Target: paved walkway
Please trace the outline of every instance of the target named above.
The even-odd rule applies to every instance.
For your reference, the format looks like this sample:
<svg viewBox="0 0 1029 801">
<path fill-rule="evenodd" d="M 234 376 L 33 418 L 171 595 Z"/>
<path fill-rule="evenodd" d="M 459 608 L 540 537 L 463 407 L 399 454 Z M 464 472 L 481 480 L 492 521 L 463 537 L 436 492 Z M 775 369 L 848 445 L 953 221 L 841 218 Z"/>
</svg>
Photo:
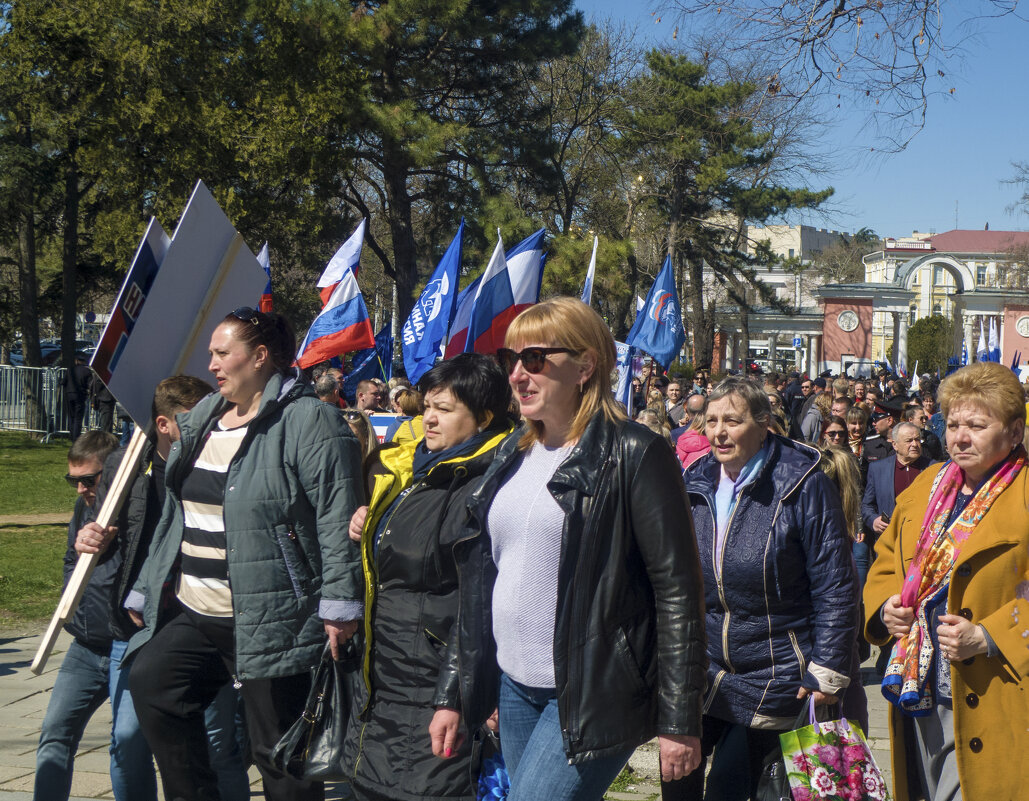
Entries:
<svg viewBox="0 0 1029 801">
<path fill-rule="evenodd" d="M 14 526 L 55 525 L 63 525 L 67 526 L 70 515 L 67 513 L 38 513 L 40 514 L 20 515 L 0 515 L 0 528 Z"/>
<path fill-rule="evenodd" d="M 62 634 L 42 675 L 37 677 L 28 670 L 42 634 L 13 631 L 0 634 L 0 797 L 0 801 L 31 801 L 36 750 L 41 724 L 57 672 L 70 641 L 68 634 Z M 106 703 L 92 718 L 81 743 L 76 761 L 72 789 L 73 801 L 85 799 L 113 799 L 109 775 L 110 706 Z M 648 743 L 639 749 L 630 761 L 631 779 L 628 786 L 617 792 L 609 792 L 607 798 L 619 801 L 642 801 L 661 797 L 656 743 Z M 876 685 L 868 686 L 870 714 L 869 741 L 879 765 L 887 773 L 889 766 L 889 746 L 886 728 L 886 704 Z M 349 796 L 344 785 L 330 787 L 327 796 L 330 801 L 344 801 Z M 262 798 L 258 773 L 253 767 L 250 774 L 254 798 Z"/>
</svg>

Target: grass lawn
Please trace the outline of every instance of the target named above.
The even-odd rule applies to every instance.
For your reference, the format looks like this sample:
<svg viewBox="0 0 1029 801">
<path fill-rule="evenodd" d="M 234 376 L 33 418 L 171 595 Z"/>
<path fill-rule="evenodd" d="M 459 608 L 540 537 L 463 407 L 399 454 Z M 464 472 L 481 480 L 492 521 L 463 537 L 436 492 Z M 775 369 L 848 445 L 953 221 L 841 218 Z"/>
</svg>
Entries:
<svg viewBox="0 0 1029 801">
<path fill-rule="evenodd" d="M 56 607 L 62 587 L 62 562 L 67 544 L 66 526 L 40 526 L 0 528 L 0 551 L 3 555 L 0 565 L 0 630 L 35 622 L 46 624 Z"/>
<path fill-rule="evenodd" d="M 22 433 L 14 432 L 0 432 L 0 515 L 47 513 L 66 513 L 70 516 L 76 497 L 75 491 L 69 487 L 63 478 L 67 471 L 67 453 L 69 445 L 65 439 L 55 443 L 43 444 Z"/>
</svg>

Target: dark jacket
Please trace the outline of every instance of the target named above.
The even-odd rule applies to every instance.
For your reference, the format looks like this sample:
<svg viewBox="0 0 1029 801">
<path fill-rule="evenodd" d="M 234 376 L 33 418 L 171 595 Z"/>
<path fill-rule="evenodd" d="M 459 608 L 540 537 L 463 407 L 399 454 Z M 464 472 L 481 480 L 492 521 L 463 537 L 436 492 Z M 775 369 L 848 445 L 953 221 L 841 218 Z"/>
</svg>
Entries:
<svg viewBox="0 0 1029 801">
<path fill-rule="evenodd" d="M 695 540 L 678 462 L 663 438 L 629 421 L 612 422 L 597 413 L 574 448 L 546 486 L 564 512 L 554 642 L 556 688 L 565 755 L 574 764 L 624 751 L 659 734 L 699 735 L 704 681 L 703 592 Z M 441 673 L 437 699 L 451 698 L 458 689 L 467 724 L 474 730 L 495 709 L 498 679 L 491 617 L 492 587 L 496 572 L 488 545 L 487 517 L 490 503 L 505 476 L 521 462 L 517 430 L 500 446 L 495 461 L 470 501 L 471 527 L 459 556 L 461 600 L 456 635 L 448 646 L 446 670 Z"/>
<path fill-rule="evenodd" d="M 109 599 L 110 624 L 115 640 L 129 640 L 139 629 L 132 622 L 123 608 L 123 603 L 136 581 L 147 554 L 152 536 L 161 516 L 161 509 L 156 497 L 151 474 L 155 450 L 152 443 L 147 443 L 128 496 L 113 524 L 118 527 L 118 532 L 103 557 L 115 557 L 119 563 L 117 579 Z M 102 505 L 127 449 L 120 448 L 108 456 L 97 492 L 97 506 Z"/>
<path fill-rule="evenodd" d="M 859 468 L 863 488 L 867 484 L 869 465 L 876 461 L 887 458 L 895 453 L 890 439 L 873 432 L 864 439 L 861 455 L 859 459 Z"/>
<path fill-rule="evenodd" d="M 812 448 L 769 433 L 769 454 L 756 480 L 741 489 L 720 553 L 715 553 L 715 496 L 722 466 L 709 454 L 684 473 L 703 565 L 706 598 L 710 687 L 704 712 L 718 719 L 756 728 L 789 728 L 803 703 L 795 697 L 800 686 L 838 695 L 857 671 L 858 584 L 849 538 L 837 491 L 818 467 L 818 452 Z M 714 567 L 716 559 L 723 565 L 719 582 Z"/>
<path fill-rule="evenodd" d="M 474 452 L 435 463 L 425 476 L 415 481 L 412 469 L 417 443 L 411 442 L 378 451 L 382 470 L 377 471 L 362 538 L 362 559 L 365 572 L 365 633 L 364 686 L 358 690 L 345 741 L 344 763 L 354 786 L 390 799 L 475 799 L 469 762 L 471 738 L 465 738 L 451 760 L 441 760 L 432 754 L 427 730 L 438 704 L 461 708 L 457 697 L 438 703 L 435 696 L 440 668 L 458 610 L 458 568 L 453 549 L 465 528 L 468 499 L 492 461 L 495 449 L 510 430 L 510 425 L 482 443 Z M 376 534 L 383 530 L 376 548 Z"/>
<path fill-rule="evenodd" d="M 924 454 L 932 461 L 943 461 L 948 458 L 940 438 L 931 430 L 927 428 L 921 431 L 920 438 L 922 445 Z"/>
<path fill-rule="evenodd" d="M 229 578 L 232 590 L 236 677 L 241 680 L 281 677 L 302 673 L 319 662 L 325 640 L 323 619 L 346 620 L 359 618 L 363 589 L 358 546 L 347 537 L 347 527 L 357 505 L 360 488 L 359 443 L 336 408 L 319 401 L 309 385 L 277 374 L 267 383 L 256 416 L 248 423 L 247 432 L 228 468 L 223 509 Z M 200 401 L 190 412 L 176 416 L 182 439 L 172 446 L 166 477 L 167 496 L 162 517 L 135 589 L 143 594 L 144 629 L 133 637 L 129 652 L 143 646 L 164 621 L 163 589 L 175 580 L 183 531 L 181 488 L 212 429 L 230 404 L 217 392 Z"/>
<path fill-rule="evenodd" d="M 111 598 L 118 581 L 121 564 L 120 554 L 109 548 L 99 559 L 83 593 L 73 618 L 65 624 L 65 629 L 81 644 L 97 654 L 108 655 L 114 638 L 111 625 Z M 66 551 L 63 561 L 64 587 L 66 587 L 80 557 L 75 546 L 78 531 L 87 523 L 95 520 L 100 507 L 98 500 L 91 507 L 86 505 L 82 498 L 78 497 L 68 526 Z"/>
<path fill-rule="evenodd" d="M 894 470 L 896 463 L 896 453 L 869 465 L 867 480 L 861 504 L 861 516 L 867 531 L 875 531 L 872 527 L 875 521 L 881 514 L 885 514 L 888 520 L 894 511 L 896 500 L 894 493 Z M 931 459 L 924 453 L 914 463 L 914 467 L 920 472 L 932 463 Z M 878 536 L 873 534 L 873 539 Z"/>
</svg>

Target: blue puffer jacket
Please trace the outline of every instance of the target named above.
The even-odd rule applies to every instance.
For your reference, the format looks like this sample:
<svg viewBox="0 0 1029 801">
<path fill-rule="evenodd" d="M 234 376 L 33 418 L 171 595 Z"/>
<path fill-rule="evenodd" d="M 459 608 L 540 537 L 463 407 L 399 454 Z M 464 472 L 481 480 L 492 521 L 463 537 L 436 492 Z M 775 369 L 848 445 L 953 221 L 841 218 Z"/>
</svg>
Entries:
<svg viewBox="0 0 1029 801">
<path fill-rule="evenodd" d="M 858 584 L 848 536 L 837 490 L 818 468 L 819 455 L 815 449 L 769 433 L 769 457 L 754 481 L 741 489 L 720 554 L 715 553 L 714 501 L 721 467 L 710 453 L 685 472 L 704 576 L 709 665 L 705 715 L 755 728 L 786 729 L 794 721 L 802 705 L 796 697 L 800 685 L 838 696 L 857 672 Z M 720 577 L 714 567 L 719 559 L 722 567 Z"/>
</svg>

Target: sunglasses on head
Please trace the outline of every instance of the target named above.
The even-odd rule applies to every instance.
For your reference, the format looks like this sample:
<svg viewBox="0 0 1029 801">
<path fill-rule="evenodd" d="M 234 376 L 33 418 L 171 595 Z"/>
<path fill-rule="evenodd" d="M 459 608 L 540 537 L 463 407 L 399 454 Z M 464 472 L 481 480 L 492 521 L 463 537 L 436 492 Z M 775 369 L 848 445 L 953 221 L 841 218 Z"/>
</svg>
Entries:
<svg viewBox="0 0 1029 801">
<path fill-rule="evenodd" d="M 238 319 L 245 322 L 249 322 L 255 325 L 259 325 L 258 311 L 248 306 L 241 306 L 232 311 L 231 314 Z"/>
<path fill-rule="evenodd" d="M 538 374 L 543 370 L 546 363 L 546 355 L 561 353 L 575 354 L 574 350 L 562 347 L 528 347 L 519 352 L 508 348 L 501 348 L 497 350 L 497 357 L 500 364 L 505 371 L 510 374 L 514 369 L 517 363 L 521 360 L 524 370 L 531 374 Z"/>
<path fill-rule="evenodd" d="M 101 473 L 99 470 L 97 473 L 78 475 L 66 474 L 65 479 L 72 488 L 76 489 L 80 483 L 88 489 L 93 489 Z"/>
</svg>

